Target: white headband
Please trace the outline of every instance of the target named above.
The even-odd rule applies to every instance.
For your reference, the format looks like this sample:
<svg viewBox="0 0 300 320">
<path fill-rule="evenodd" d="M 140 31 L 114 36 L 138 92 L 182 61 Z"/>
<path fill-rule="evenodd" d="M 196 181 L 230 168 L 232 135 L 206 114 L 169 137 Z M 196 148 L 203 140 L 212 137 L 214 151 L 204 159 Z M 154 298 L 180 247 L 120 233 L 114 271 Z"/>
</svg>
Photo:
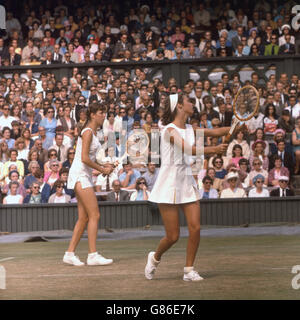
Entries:
<svg viewBox="0 0 300 320">
<path fill-rule="evenodd" d="M 172 94 L 168 97 L 170 97 L 170 107 L 172 112 L 174 111 L 176 106 L 178 102 L 178 94 Z"/>
</svg>

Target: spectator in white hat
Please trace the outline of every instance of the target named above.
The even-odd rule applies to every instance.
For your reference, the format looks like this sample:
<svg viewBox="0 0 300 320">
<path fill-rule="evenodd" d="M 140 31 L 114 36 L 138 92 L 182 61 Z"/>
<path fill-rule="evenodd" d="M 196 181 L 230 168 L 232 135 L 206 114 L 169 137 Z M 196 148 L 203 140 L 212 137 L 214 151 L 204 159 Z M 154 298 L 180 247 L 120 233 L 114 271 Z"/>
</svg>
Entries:
<svg viewBox="0 0 300 320">
<path fill-rule="evenodd" d="M 239 177 L 238 173 L 234 172 L 230 172 L 227 176 L 226 179 L 229 184 L 229 187 L 225 189 L 221 192 L 220 198 L 243 198 L 247 197 L 245 192 L 243 188 L 238 188 L 237 186 L 237 182 Z"/>
<path fill-rule="evenodd" d="M 279 42 L 279 46 L 281 46 L 285 44 L 286 44 L 286 42 L 285 35 L 290 34 L 291 29 L 290 25 L 286 24 L 284 24 L 281 28 L 282 34 L 279 38 L 278 40 Z M 290 38 L 290 43 L 294 45 L 295 45 L 295 37 L 291 35 Z"/>
<path fill-rule="evenodd" d="M 276 189 L 271 191 L 270 196 L 280 197 L 293 196 L 294 196 L 294 191 L 288 188 L 288 186 L 289 178 L 286 176 L 279 176 L 278 178 L 279 184 L 279 188 Z"/>
</svg>

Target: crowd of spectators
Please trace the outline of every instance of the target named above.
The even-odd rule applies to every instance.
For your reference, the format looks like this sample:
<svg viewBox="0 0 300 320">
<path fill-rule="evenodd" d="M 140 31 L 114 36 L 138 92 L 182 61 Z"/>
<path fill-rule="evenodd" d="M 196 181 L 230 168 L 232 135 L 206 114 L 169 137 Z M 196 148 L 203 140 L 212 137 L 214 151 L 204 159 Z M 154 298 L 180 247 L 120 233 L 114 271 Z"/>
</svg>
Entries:
<svg viewBox="0 0 300 320">
<path fill-rule="evenodd" d="M 300 40 L 299 31 L 296 32 L 292 26 L 292 7 L 298 3 L 294 1 L 274 1 L 270 2 L 263 0 L 241 4 L 236 1 L 196 1 L 186 2 L 181 0 L 174 3 L 159 0 L 147 3 L 119 2 L 113 3 L 106 1 L 81 3 L 74 1 L 66 6 L 62 0 L 56 2 L 43 4 L 36 8 L 23 1 L 22 15 L 18 17 L 8 8 L 6 22 L 6 32 L 0 39 L 0 51 L 1 65 L 7 66 L 24 64 L 81 63 L 116 61 L 152 60 L 204 58 L 234 56 L 234 57 L 291 54 L 299 53 Z"/>
<path fill-rule="evenodd" d="M 133 70 L 115 73 L 110 66 L 100 73 L 93 67 L 89 67 L 86 72 L 82 72 L 74 65 L 71 77 L 56 78 L 51 72 L 46 71 L 36 76 L 30 67 L 23 73 L 14 72 L 11 77 L 0 77 L 0 174 L 1 192 L 4 204 L 19 203 L 63 203 L 75 200 L 74 191 L 67 188 L 68 171 L 74 159 L 77 139 L 86 120 L 86 110 L 90 103 L 100 103 L 106 106 L 107 114 L 103 126 L 97 134 L 102 143 L 113 140 L 106 151 L 104 163 L 110 173 L 105 175 L 94 172 L 95 191 L 106 195 L 108 201 L 128 201 L 147 200 L 159 171 L 158 162 L 152 160 L 160 154 L 149 147 L 149 152 L 130 158 L 128 163 L 114 167 L 114 163 L 123 153 L 121 138 L 141 131 L 149 136 L 151 143 L 158 141 L 163 127 L 161 119 L 168 94 L 183 91 L 194 105 L 194 114 L 187 122 L 204 129 L 231 125 L 233 99 L 242 84 L 238 72 L 231 77 L 225 72 L 216 84 L 206 79 L 195 81 L 190 78 L 181 89 L 172 77 L 166 86 L 159 78 L 147 79 L 147 68 L 138 67 Z M 272 8 L 266 1 L 258 1 L 250 15 L 245 15 L 241 9 L 234 10 L 229 3 L 221 5 L 222 1 L 212 10 L 209 1 L 199 4 L 195 1 L 179 9 L 167 2 L 167 6 L 159 6 L 160 1 L 154 1 L 155 7 L 144 6 L 130 8 L 127 17 L 124 13 L 121 23 L 114 14 L 114 9 L 111 4 L 76 8 L 72 11 L 60 1 L 52 11 L 40 6 L 38 12 L 25 6 L 21 21 L 13 17 L 11 12 L 7 12 L 7 34 L 0 39 L 0 53 L 2 65 L 13 65 L 21 63 L 57 63 L 95 62 L 132 59 L 150 60 L 233 55 L 258 55 L 286 53 L 282 46 L 292 48 L 287 40 L 296 44 L 297 34 L 290 28 L 291 16 L 286 6 L 277 6 L 274 0 Z M 195 174 L 202 198 L 250 197 L 285 196 L 295 194 L 289 184 L 292 176 L 300 172 L 300 79 L 296 73 L 290 77 L 284 72 L 277 77 L 272 73 L 265 84 L 255 71 L 245 84 L 252 84 L 260 92 L 259 113 L 246 123 L 246 129 L 235 134 L 225 154 L 205 156 L 203 169 Z M 205 137 L 205 146 L 220 144 L 222 139 Z M 278 50 L 271 45 L 279 40 Z M 253 46 L 256 42 L 258 53 L 254 54 Z M 290 7 L 294 1 L 287 1 Z"/>
</svg>

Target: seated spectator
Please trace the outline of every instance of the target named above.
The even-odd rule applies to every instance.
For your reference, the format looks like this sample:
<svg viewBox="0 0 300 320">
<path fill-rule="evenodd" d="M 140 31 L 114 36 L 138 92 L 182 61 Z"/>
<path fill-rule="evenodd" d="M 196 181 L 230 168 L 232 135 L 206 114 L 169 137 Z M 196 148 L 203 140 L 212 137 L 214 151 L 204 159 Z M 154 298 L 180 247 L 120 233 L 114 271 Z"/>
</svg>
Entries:
<svg viewBox="0 0 300 320">
<path fill-rule="evenodd" d="M 11 138 L 11 131 L 9 127 L 4 127 L 2 131 L 2 137 L 1 142 L 6 142 L 8 146 L 9 149 L 13 148 L 15 143 L 15 140 Z"/>
<path fill-rule="evenodd" d="M 112 185 L 113 181 L 117 180 L 118 178 L 117 174 L 114 171 L 114 167 L 113 163 L 111 163 L 109 159 L 104 159 L 103 162 L 103 166 L 105 169 L 105 173 L 99 174 L 97 178 L 95 185 L 96 192 L 105 191 L 111 191 L 112 189 Z"/>
<path fill-rule="evenodd" d="M 54 116 L 54 108 L 51 106 L 45 109 L 44 110 L 44 117 L 41 121 L 39 125 L 39 127 L 41 127 L 45 128 L 46 133 L 46 137 L 50 138 L 54 138 L 55 136 L 55 129 L 57 125 L 57 121 Z"/>
<path fill-rule="evenodd" d="M 158 176 L 159 170 L 159 168 L 157 168 L 155 163 L 150 161 L 152 160 L 150 159 L 149 158 L 147 166 L 147 170 L 142 176 L 146 181 L 148 188 L 149 191 L 151 192 L 156 180 Z"/>
<path fill-rule="evenodd" d="M 282 161 L 282 165 L 288 169 L 289 171 L 289 176 L 293 175 L 294 171 L 294 162 L 292 153 L 287 150 L 285 141 L 283 139 L 277 140 L 277 150 L 274 150 L 274 152 L 269 158 L 269 170 L 274 169 L 275 157 L 278 156 L 280 157 Z"/>
<path fill-rule="evenodd" d="M 253 161 L 255 158 L 259 158 L 261 160 L 263 169 L 268 170 L 269 164 L 269 160 L 267 156 L 265 154 L 265 149 L 266 143 L 262 140 L 258 140 L 254 142 L 252 146 L 253 154 L 252 156 L 251 154 L 249 161 L 251 169 L 253 169 L 254 168 Z"/>
<path fill-rule="evenodd" d="M 216 172 L 214 168 L 210 167 L 206 170 L 206 175 L 209 176 L 212 180 L 213 181 L 212 188 L 218 191 L 218 192 L 222 191 L 223 187 L 222 185 L 223 179 L 216 178 L 215 173 L 216 175 Z M 200 190 L 202 188 L 202 184 L 201 186 Z"/>
<path fill-rule="evenodd" d="M 68 168 L 70 169 L 75 157 L 75 149 L 73 147 L 69 147 L 71 148 L 68 148 L 67 153 L 67 158 L 65 162 L 63 162 L 62 167 Z"/>
<path fill-rule="evenodd" d="M 19 186 L 19 184 L 17 181 L 13 181 L 9 183 L 9 190 L 10 194 L 6 196 L 3 200 L 3 204 L 19 204 L 23 203 L 23 196 L 19 194 L 17 194 L 17 190 Z"/>
<path fill-rule="evenodd" d="M 24 139 L 25 147 L 28 151 L 29 150 L 33 147 L 34 143 L 33 139 L 31 137 L 31 133 L 29 129 L 28 128 L 24 128 L 21 133 L 21 137 Z"/>
<path fill-rule="evenodd" d="M 123 170 L 124 170 L 122 174 L 120 174 L 119 179 L 123 188 L 130 189 L 135 189 L 136 185 L 136 181 L 141 175 L 139 171 L 135 169 L 132 168 L 132 164 L 129 162 L 123 164 Z"/>
<path fill-rule="evenodd" d="M 1 141 L 0 144 L 0 162 L 3 164 L 9 160 L 9 149 L 7 143 L 5 141 Z"/>
<path fill-rule="evenodd" d="M 262 168 L 262 161 L 258 158 L 253 158 L 252 164 L 252 168 L 249 174 L 249 186 L 253 186 L 253 179 L 256 175 L 261 174 L 265 179 L 265 185 L 267 188 L 268 184 L 268 172 Z"/>
<path fill-rule="evenodd" d="M 16 149 L 11 149 L 9 152 L 9 160 L 6 162 L 5 163 L 3 167 L 3 175 L 5 179 L 8 176 L 9 172 L 9 168 L 11 164 L 12 164 L 16 165 L 17 169 L 21 177 L 24 177 L 24 165 L 22 161 L 21 160 L 17 160 L 18 152 Z"/>
<path fill-rule="evenodd" d="M 205 128 L 212 129 L 212 125 L 210 120 L 208 120 L 208 116 L 206 111 L 201 111 L 199 114 L 199 122 L 200 120 L 199 127 L 201 128 Z"/>
<path fill-rule="evenodd" d="M 50 159 L 49 165 L 50 171 L 46 172 L 45 173 L 44 182 L 47 182 L 52 188 L 54 184 L 59 178 L 59 175 L 60 165 L 59 161 L 55 159 L 51 160 Z"/>
<path fill-rule="evenodd" d="M 56 150 L 57 152 L 57 159 L 59 162 L 63 162 L 67 160 L 67 149 L 68 149 L 63 143 L 64 138 L 64 134 L 58 133 L 56 133 L 55 138 L 54 142 L 53 140 L 53 145 L 49 148 L 52 150 Z"/>
<path fill-rule="evenodd" d="M 39 154 L 37 149 L 36 148 L 32 148 L 29 152 L 28 156 L 27 167 L 28 168 L 25 168 L 26 175 L 27 174 L 29 174 L 28 165 L 31 161 L 37 161 L 40 168 L 41 169 L 43 170 L 44 168 L 43 160 L 42 162 L 39 158 Z"/>
<path fill-rule="evenodd" d="M 215 170 L 215 177 L 219 179 L 224 179 L 227 173 L 226 169 L 224 167 L 224 161 L 222 157 L 220 156 L 215 156 L 212 161 L 212 164 Z"/>
<path fill-rule="evenodd" d="M 236 145 L 240 145 L 242 149 L 242 153 L 244 158 L 249 159 L 250 155 L 250 149 L 249 145 L 245 139 L 245 135 L 243 131 L 239 130 L 240 131 L 237 131 L 234 137 L 234 140 L 229 144 L 226 156 L 232 158 L 233 155 L 232 154 L 233 147 Z"/>
<path fill-rule="evenodd" d="M 15 142 L 14 148 L 18 151 L 18 155 L 17 159 L 20 160 L 26 160 L 27 162 L 29 150 L 25 148 L 25 143 L 24 139 L 20 137 L 21 138 L 17 138 Z"/>
<path fill-rule="evenodd" d="M 58 162 L 57 151 L 55 149 L 52 149 L 48 150 L 48 159 L 49 159 L 44 165 L 44 170 L 45 174 L 46 174 L 51 171 L 50 166 L 50 161 L 53 160 L 57 160 Z M 62 166 L 60 162 L 59 161 L 59 170 Z"/>
<path fill-rule="evenodd" d="M 107 201 L 113 202 L 128 201 L 129 201 L 130 197 L 130 196 L 129 192 L 125 190 L 121 190 L 121 182 L 117 179 L 113 181 L 112 185 L 113 191 L 107 194 Z"/>
<path fill-rule="evenodd" d="M 39 183 L 41 195 L 42 203 L 48 203 L 49 198 L 51 193 L 51 186 L 47 183 L 44 182 L 44 172 L 41 170 L 39 168 L 35 175 L 37 182 Z"/>
<path fill-rule="evenodd" d="M 130 197 L 130 201 L 147 201 L 149 196 L 150 196 L 150 191 L 148 191 L 146 180 L 142 177 L 141 177 L 136 180 L 136 191 L 133 192 Z"/>
<path fill-rule="evenodd" d="M 250 190 L 248 196 L 250 198 L 265 197 L 269 197 L 269 191 L 265 188 L 263 188 L 264 182 L 264 176 L 263 176 L 260 174 L 259 174 L 253 178 L 253 184 L 255 187 Z"/>
<path fill-rule="evenodd" d="M 240 172 L 243 172 L 244 174 L 244 176 L 242 177 L 240 177 L 243 188 L 248 188 L 249 186 L 249 173 L 248 175 L 249 169 L 249 163 L 247 159 L 243 158 L 239 160 L 239 164 Z"/>
<path fill-rule="evenodd" d="M 233 146 L 232 153 L 232 157 L 229 162 L 229 164 L 233 163 L 234 164 L 239 168 L 239 161 L 244 158 L 243 156 L 242 147 L 238 144 L 237 144 Z"/>
<path fill-rule="evenodd" d="M 278 180 L 280 176 L 285 176 L 289 177 L 289 172 L 287 168 L 283 166 L 282 165 L 282 160 L 279 155 L 275 155 L 274 158 L 274 168 L 271 170 L 270 170 L 268 178 L 269 185 L 273 186 L 277 186 L 279 185 L 279 181 Z"/>
<path fill-rule="evenodd" d="M 274 133 L 278 127 L 278 116 L 277 116 L 275 108 L 273 104 L 268 104 L 266 107 L 265 112 L 265 116 L 263 120 L 264 126 L 264 133 L 272 137 L 274 134 Z"/>
<path fill-rule="evenodd" d="M 32 182 L 30 186 L 30 193 L 24 198 L 23 203 L 36 204 L 41 204 L 42 202 L 42 196 L 40 192 L 40 186 L 38 182 Z"/>
<path fill-rule="evenodd" d="M 24 198 L 26 195 L 26 191 L 23 184 L 23 180 L 21 179 L 19 174 L 17 170 L 11 170 L 9 173 L 8 177 L 5 181 L 4 185 L 1 191 L 2 191 L 3 194 L 8 195 L 10 194 L 9 185 L 10 182 L 15 181 L 19 183 L 19 185 L 17 189 L 17 194 L 19 194 L 23 196 Z"/>
<path fill-rule="evenodd" d="M 247 197 L 245 192 L 244 189 L 240 188 L 237 187 L 237 184 L 239 176 L 237 173 L 231 172 L 227 175 L 226 179 L 229 184 L 229 187 L 222 190 L 220 197 L 221 198 L 243 198 Z"/>
<path fill-rule="evenodd" d="M 292 119 L 290 113 L 290 111 L 286 109 L 285 108 L 282 112 L 281 116 L 278 122 L 278 127 L 279 129 L 283 129 L 286 133 L 291 135 L 295 127 L 294 121 Z"/>
<path fill-rule="evenodd" d="M 63 193 L 64 188 L 64 184 L 63 181 L 59 180 L 58 180 L 54 183 L 53 187 L 56 191 L 55 193 L 51 195 L 48 201 L 48 203 L 69 203 L 71 199 L 71 196 L 67 194 Z"/>
<path fill-rule="evenodd" d="M 294 191 L 288 188 L 289 178 L 286 176 L 279 176 L 278 179 L 279 183 L 279 187 L 271 191 L 270 194 L 271 197 L 279 197 L 294 196 Z"/>
<path fill-rule="evenodd" d="M 265 145 L 264 149 L 265 155 L 267 155 L 268 156 L 270 151 L 269 150 L 269 142 L 265 140 L 264 130 L 262 128 L 258 127 L 255 131 L 254 136 L 252 141 L 250 141 L 250 155 L 253 155 L 254 151 L 253 146 L 254 142 L 258 141 L 256 140 L 260 140 L 264 141 Z"/>
<path fill-rule="evenodd" d="M 73 189 L 68 189 L 67 186 L 68 177 L 69 173 L 69 169 L 64 167 L 59 170 L 59 181 L 60 179 L 63 183 L 64 187 L 63 193 L 68 194 L 71 198 L 71 199 L 75 197 L 75 194 Z M 56 192 L 56 190 L 54 186 L 53 187 L 51 190 L 51 195 Z"/>
<path fill-rule="evenodd" d="M 37 178 L 36 177 L 37 171 L 38 173 L 41 169 L 38 162 L 39 161 L 33 160 L 29 162 L 28 169 L 30 173 L 30 174 L 26 176 L 24 182 L 24 186 L 27 192 L 29 192 L 30 186 L 32 183 L 32 182 L 36 181 Z"/>
<path fill-rule="evenodd" d="M 212 188 L 213 180 L 210 176 L 205 176 L 202 180 L 202 189 L 199 190 L 200 198 L 201 199 L 209 199 L 218 198 L 218 191 Z"/>
</svg>

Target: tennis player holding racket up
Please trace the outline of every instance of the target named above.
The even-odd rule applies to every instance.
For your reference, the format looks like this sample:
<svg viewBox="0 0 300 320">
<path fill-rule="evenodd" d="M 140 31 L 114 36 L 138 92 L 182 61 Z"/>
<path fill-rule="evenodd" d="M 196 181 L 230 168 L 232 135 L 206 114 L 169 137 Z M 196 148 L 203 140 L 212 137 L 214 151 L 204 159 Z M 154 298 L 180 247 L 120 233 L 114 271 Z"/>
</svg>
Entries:
<svg viewBox="0 0 300 320">
<path fill-rule="evenodd" d="M 89 252 L 87 262 L 88 265 L 106 265 L 111 264 L 114 260 L 105 258 L 96 251 L 96 243 L 98 231 L 98 225 L 100 214 L 97 199 L 93 188 L 92 171 L 94 169 L 102 173 L 107 174 L 107 170 L 96 162 L 96 155 L 101 148 L 101 144 L 96 136 L 97 128 L 101 126 L 105 118 L 106 112 L 105 107 L 97 103 L 89 106 L 87 113 L 87 120 L 78 138 L 76 149 L 75 157 L 70 170 L 68 180 L 68 188 L 75 190 L 78 206 L 78 220 L 73 231 L 73 235 L 68 248 L 63 258 L 63 262 L 71 265 L 78 266 L 85 265 L 74 253 L 84 231 L 87 225 Z"/>
<path fill-rule="evenodd" d="M 150 280 L 153 279 L 154 274 L 163 254 L 178 240 L 180 231 L 179 216 L 179 208 L 181 207 L 185 215 L 188 226 L 189 234 L 186 252 L 186 263 L 185 263 L 183 280 L 188 281 L 198 281 L 203 279 L 194 268 L 194 263 L 200 239 L 200 213 L 199 194 L 196 182 L 193 176 L 189 161 L 184 161 L 186 154 L 193 155 L 199 154 L 195 145 L 194 128 L 190 125 L 186 124 L 187 118 L 193 115 L 193 106 L 188 96 L 180 93 L 180 94 L 171 94 L 167 100 L 162 120 L 164 127 L 161 137 L 161 166 L 159 174 L 149 198 L 149 201 L 157 203 L 163 220 L 166 234 L 161 240 L 155 252 L 149 252 L 145 271 L 145 277 Z M 225 127 L 214 129 L 196 129 L 201 131 L 207 136 L 222 136 L 227 135 L 230 131 L 231 127 Z M 204 154 L 219 154 L 224 152 L 228 145 L 222 144 L 214 147 L 204 147 Z"/>
</svg>

